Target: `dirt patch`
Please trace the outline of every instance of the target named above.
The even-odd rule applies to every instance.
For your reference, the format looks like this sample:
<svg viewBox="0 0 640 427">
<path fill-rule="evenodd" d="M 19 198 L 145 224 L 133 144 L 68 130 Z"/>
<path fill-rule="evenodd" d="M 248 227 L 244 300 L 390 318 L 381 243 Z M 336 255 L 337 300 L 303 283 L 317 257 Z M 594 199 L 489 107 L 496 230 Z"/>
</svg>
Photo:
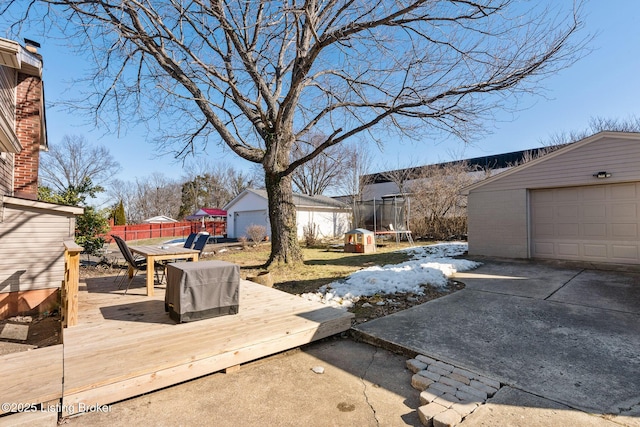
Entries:
<svg viewBox="0 0 640 427">
<path fill-rule="evenodd" d="M 354 313 L 355 317 L 352 321 L 352 326 L 404 310 L 447 295 L 462 289 L 466 286 L 462 283 L 454 280 L 449 280 L 445 289 L 437 289 L 430 285 L 423 285 L 424 294 L 408 293 L 382 294 L 366 297 L 362 297 L 348 311 Z"/>
<path fill-rule="evenodd" d="M 45 347 L 60 344 L 61 342 L 61 320 L 58 312 L 48 313 L 38 316 L 18 316 L 0 321 L 0 330 L 4 329 L 6 325 L 15 325 L 19 327 L 28 327 L 28 332 L 25 340 L 21 339 L 0 338 L 0 342 L 4 342 L 24 345 L 33 348 Z"/>
<path fill-rule="evenodd" d="M 127 274 L 127 268 L 124 263 L 114 262 L 107 262 L 101 261 L 97 263 L 82 263 L 80 267 L 80 280 L 88 278 L 111 276 L 115 276 L 119 274 Z"/>
</svg>

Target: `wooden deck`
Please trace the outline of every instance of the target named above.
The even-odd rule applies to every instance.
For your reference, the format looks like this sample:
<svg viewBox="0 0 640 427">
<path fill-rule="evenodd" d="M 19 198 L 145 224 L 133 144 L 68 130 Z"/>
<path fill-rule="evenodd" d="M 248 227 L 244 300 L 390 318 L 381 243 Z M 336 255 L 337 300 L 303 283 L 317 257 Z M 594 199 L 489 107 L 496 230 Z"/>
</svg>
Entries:
<svg viewBox="0 0 640 427">
<path fill-rule="evenodd" d="M 0 356 L 0 375 L 2 382 L 1 403 L 10 405 L 8 407 L 4 405 L 0 408 L 0 414 L 11 412 L 27 412 L 32 410 L 31 405 L 59 401 L 62 396 L 63 358 L 63 345 L 53 346 L 18 352 Z"/>
<path fill-rule="evenodd" d="M 175 325 L 164 311 L 164 288 L 156 288 L 155 297 L 146 296 L 144 277 L 136 278 L 126 296 L 117 290 L 112 277 L 89 279 L 80 284 L 78 325 L 63 330 L 64 383 L 62 395 L 63 416 L 96 405 L 104 405 L 235 366 L 311 342 L 350 329 L 352 314 L 247 281 L 240 281 L 240 308 L 238 314 Z"/>
</svg>

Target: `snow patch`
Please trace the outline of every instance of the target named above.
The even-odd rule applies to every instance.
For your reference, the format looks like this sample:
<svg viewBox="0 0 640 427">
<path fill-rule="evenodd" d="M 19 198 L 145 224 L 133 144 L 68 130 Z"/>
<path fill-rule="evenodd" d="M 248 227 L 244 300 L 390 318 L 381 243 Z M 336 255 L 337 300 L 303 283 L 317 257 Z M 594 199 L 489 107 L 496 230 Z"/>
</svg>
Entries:
<svg viewBox="0 0 640 427">
<path fill-rule="evenodd" d="M 481 263 L 462 259 L 454 259 L 450 257 L 461 255 L 467 250 L 467 244 L 463 242 L 452 242 L 403 249 L 398 251 L 411 253 L 412 259 L 403 263 L 382 266 L 373 266 L 355 272 L 345 279 L 322 286 L 314 293 L 307 293 L 300 295 L 308 300 L 320 302 L 336 307 L 349 308 L 363 296 L 371 296 L 377 294 L 405 293 L 424 294 L 423 289 L 421 285 L 428 284 L 438 288 L 444 288 L 447 283 L 447 278 L 459 271 L 467 271 L 478 267 Z"/>
</svg>

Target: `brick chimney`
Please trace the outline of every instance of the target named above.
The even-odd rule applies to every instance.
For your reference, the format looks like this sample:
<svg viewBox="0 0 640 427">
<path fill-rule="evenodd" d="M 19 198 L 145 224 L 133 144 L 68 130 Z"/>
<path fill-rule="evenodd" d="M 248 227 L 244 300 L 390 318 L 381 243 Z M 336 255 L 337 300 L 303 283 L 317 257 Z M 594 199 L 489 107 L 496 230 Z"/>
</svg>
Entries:
<svg viewBox="0 0 640 427">
<path fill-rule="evenodd" d="M 14 196 L 22 198 L 37 200 L 39 156 L 41 144 L 44 139 L 43 119 L 42 80 L 35 76 L 19 73 L 16 94 L 16 134 L 24 150 L 15 155 L 14 178 Z"/>
</svg>

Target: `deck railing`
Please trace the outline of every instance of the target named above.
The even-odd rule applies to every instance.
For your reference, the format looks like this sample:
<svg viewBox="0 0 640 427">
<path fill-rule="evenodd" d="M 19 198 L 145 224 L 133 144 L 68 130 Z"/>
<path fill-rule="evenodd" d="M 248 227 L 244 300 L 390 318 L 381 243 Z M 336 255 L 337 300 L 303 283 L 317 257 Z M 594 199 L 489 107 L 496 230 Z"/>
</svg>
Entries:
<svg viewBox="0 0 640 427">
<path fill-rule="evenodd" d="M 78 320 L 78 300 L 79 278 L 80 254 L 84 249 L 73 241 L 63 242 L 65 249 L 65 260 L 64 279 L 62 285 L 61 295 L 62 319 L 63 327 L 67 327 L 76 325 Z"/>
</svg>

